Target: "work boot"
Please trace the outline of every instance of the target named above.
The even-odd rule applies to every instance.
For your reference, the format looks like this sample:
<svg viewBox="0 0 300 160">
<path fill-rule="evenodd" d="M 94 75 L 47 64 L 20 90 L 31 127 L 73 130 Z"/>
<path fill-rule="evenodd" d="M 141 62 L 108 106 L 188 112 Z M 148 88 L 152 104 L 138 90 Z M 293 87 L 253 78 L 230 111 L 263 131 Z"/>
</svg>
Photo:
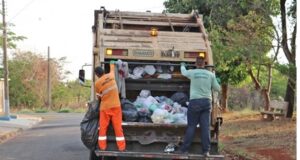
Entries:
<svg viewBox="0 0 300 160">
<path fill-rule="evenodd" d="M 210 153 L 208 152 L 206 152 L 202 155 L 205 157 L 209 157 L 210 155 Z"/>
</svg>

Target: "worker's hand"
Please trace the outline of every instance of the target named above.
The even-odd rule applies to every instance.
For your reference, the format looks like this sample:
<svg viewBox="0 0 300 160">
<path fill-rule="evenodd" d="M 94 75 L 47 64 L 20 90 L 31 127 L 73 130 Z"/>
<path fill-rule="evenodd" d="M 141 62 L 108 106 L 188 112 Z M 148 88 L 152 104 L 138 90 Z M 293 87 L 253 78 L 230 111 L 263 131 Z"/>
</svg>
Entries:
<svg viewBox="0 0 300 160">
<path fill-rule="evenodd" d="M 186 63 L 185 62 L 181 62 L 180 65 L 185 67 L 186 65 Z"/>
<path fill-rule="evenodd" d="M 114 60 L 110 60 L 110 64 L 115 64 L 117 62 Z"/>
</svg>

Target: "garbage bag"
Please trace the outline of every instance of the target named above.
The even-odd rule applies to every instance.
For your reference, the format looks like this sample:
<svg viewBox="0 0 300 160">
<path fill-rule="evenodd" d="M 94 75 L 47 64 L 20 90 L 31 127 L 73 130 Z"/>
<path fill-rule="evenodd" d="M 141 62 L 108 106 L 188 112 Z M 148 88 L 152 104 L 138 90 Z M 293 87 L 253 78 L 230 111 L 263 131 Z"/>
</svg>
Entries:
<svg viewBox="0 0 300 160">
<path fill-rule="evenodd" d="M 166 124 L 170 124 L 175 122 L 175 120 L 173 116 L 173 114 L 167 114 L 169 115 L 164 118 L 164 123 Z"/>
<path fill-rule="evenodd" d="M 171 105 L 164 103 L 160 106 L 160 108 L 168 111 L 169 112 L 171 112 L 173 108 Z"/>
<path fill-rule="evenodd" d="M 153 112 L 158 108 L 159 108 L 157 104 L 154 103 L 150 105 L 149 108 L 150 111 Z"/>
<path fill-rule="evenodd" d="M 144 101 L 147 99 L 139 96 L 138 96 L 136 100 L 137 101 L 133 101 L 135 102 L 133 103 L 136 108 L 140 108 L 144 107 Z"/>
<path fill-rule="evenodd" d="M 121 101 L 122 109 L 122 117 L 125 122 L 136 122 L 138 118 L 138 113 L 137 109 L 134 105 L 133 103 L 126 99 L 124 99 Z"/>
<path fill-rule="evenodd" d="M 165 121 L 164 119 L 169 115 L 168 111 L 161 109 L 156 109 L 153 113 L 151 117 L 151 118 L 154 124 L 155 123 L 164 123 Z"/>
<path fill-rule="evenodd" d="M 174 122 L 172 123 L 181 124 L 187 124 L 187 116 L 183 113 L 177 113 L 173 115 L 173 118 Z"/>
<path fill-rule="evenodd" d="M 133 71 L 133 75 L 138 78 L 142 78 L 142 77 L 144 73 L 144 68 L 142 67 L 137 66 L 139 67 L 135 67 Z"/>
<path fill-rule="evenodd" d="M 153 104 L 158 104 L 158 102 L 154 97 L 150 96 L 148 97 L 147 97 L 143 103 L 144 106 L 149 107 Z"/>
<path fill-rule="evenodd" d="M 141 90 L 140 94 L 138 95 L 143 98 L 147 98 L 147 97 L 151 96 L 151 91 L 149 90 Z"/>
<path fill-rule="evenodd" d="M 152 65 L 147 65 L 144 67 L 144 71 L 149 75 L 154 75 L 156 71 L 155 67 Z"/>
<path fill-rule="evenodd" d="M 151 115 L 150 111 L 146 108 L 141 108 L 138 112 L 138 122 L 151 123 L 152 123 L 151 116 Z"/>
<path fill-rule="evenodd" d="M 95 150 L 97 145 L 98 139 L 98 134 L 99 110 L 99 100 L 94 100 L 96 101 L 89 102 L 88 105 L 88 109 L 83 119 L 80 124 L 81 134 L 81 140 L 86 147 L 91 150 Z"/>
<path fill-rule="evenodd" d="M 169 105 L 173 105 L 174 102 L 169 98 L 168 98 L 164 96 L 159 96 L 161 97 L 156 96 L 155 99 L 160 103 L 168 104 Z"/>
<path fill-rule="evenodd" d="M 170 98 L 171 99 L 175 102 L 176 102 L 183 106 L 187 106 L 187 104 L 186 104 L 189 100 L 187 95 L 185 93 L 181 92 L 177 92 L 173 94 Z"/>
<path fill-rule="evenodd" d="M 164 74 L 159 74 L 157 78 L 162 79 L 171 79 L 172 77 L 172 75 L 167 73 L 162 73 Z"/>
</svg>

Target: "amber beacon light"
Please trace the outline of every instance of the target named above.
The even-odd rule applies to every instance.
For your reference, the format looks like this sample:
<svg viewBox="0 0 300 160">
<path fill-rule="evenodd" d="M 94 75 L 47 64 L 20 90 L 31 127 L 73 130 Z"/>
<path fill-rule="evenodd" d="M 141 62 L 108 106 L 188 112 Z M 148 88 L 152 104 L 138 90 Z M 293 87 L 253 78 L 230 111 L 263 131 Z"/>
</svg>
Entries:
<svg viewBox="0 0 300 160">
<path fill-rule="evenodd" d="M 157 36 L 158 34 L 158 29 L 156 28 L 151 28 L 150 35 L 153 36 Z"/>
</svg>

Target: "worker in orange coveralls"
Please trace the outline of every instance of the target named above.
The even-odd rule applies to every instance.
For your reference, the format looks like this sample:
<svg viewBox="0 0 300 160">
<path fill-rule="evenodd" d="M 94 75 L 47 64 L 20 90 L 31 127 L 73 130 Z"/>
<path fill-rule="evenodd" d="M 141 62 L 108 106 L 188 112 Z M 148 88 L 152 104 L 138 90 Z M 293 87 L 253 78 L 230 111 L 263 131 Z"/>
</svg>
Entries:
<svg viewBox="0 0 300 160">
<path fill-rule="evenodd" d="M 106 150 L 107 146 L 107 138 L 106 133 L 111 119 L 114 130 L 116 138 L 116 140 L 119 151 L 124 151 L 126 147 L 126 145 L 122 127 L 122 113 L 118 90 L 117 85 L 115 79 L 114 69 L 115 67 L 115 61 L 110 61 L 110 71 L 108 74 L 104 74 L 104 72 L 103 68 L 99 66 L 95 68 L 95 73 L 98 78 L 99 78 L 95 83 L 95 89 L 97 97 L 101 100 L 100 107 L 99 132 L 98 143 L 100 150 Z"/>
</svg>

